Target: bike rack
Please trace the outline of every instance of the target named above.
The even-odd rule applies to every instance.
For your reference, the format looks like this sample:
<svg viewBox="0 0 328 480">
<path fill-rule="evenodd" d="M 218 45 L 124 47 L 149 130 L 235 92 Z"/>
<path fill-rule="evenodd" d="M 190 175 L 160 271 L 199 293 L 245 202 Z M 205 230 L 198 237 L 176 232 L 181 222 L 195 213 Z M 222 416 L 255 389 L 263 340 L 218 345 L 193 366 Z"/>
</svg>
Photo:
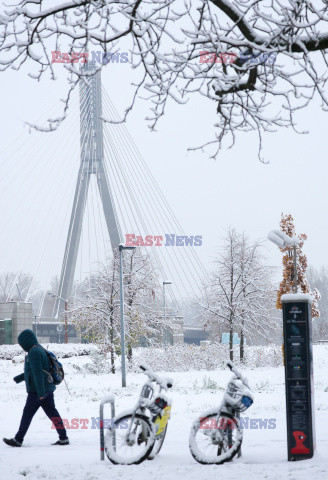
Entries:
<svg viewBox="0 0 328 480">
<path fill-rule="evenodd" d="M 112 422 L 115 417 L 115 399 L 113 395 L 108 395 L 104 397 L 103 397 L 100 404 L 100 459 L 104 461 L 104 405 L 108 403 L 112 404 L 111 405 L 111 420 Z M 113 431 L 113 441 L 114 447 L 116 442 L 115 433 L 115 428 Z"/>
</svg>

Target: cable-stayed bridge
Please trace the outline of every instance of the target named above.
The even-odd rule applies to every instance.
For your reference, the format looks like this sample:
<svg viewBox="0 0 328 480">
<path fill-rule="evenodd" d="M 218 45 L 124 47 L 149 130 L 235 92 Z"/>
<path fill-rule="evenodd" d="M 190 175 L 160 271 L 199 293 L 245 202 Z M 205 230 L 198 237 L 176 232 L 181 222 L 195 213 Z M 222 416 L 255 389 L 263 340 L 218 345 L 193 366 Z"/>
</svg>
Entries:
<svg viewBox="0 0 328 480">
<path fill-rule="evenodd" d="M 48 198 L 52 195 L 57 206 L 54 212 L 47 212 L 46 221 L 51 224 L 48 240 L 41 247 L 35 242 L 35 248 L 38 252 L 32 277 L 37 279 L 40 266 L 44 264 L 46 258 L 53 258 L 49 268 L 49 278 L 59 271 L 58 256 L 48 256 L 52 248 L 63 252 L 60 278 L 55 292 L 58 298 L 54 305 L 53 315 L 59 322 L 62 317 L 66 299 L 75 297 L 74 285 L 83 264 L 89 263 L 91 277 L 91 256 L 94 260 L 93 264 L 102 262 L 109 251 L 117 248 L 119 243 L 125 243 L 127 234 L 133 234 L 143 239 L 150 235 L 154 237 L 162 235 L 169 246 L 144 246 L 139 242 L 140 248 L 147 249 L 159 273 L 159 282 L 169 279 L 174 283 L 167 288 L 172 304 L 178 299 L 197 294 L 205 271 L 197 255 L 197 248 L 189 244 L 195 240 L 188 237 L 183 248 L 173 246 L 176 237 L 183 237 L 185 233 L 124 124 L 103 123 L 102 116 L 118 121 L 119 117 L 109 96 L 101 84 L 101 73 L 89 65 L 87 72 L 88 76 L 79 82 L 79 104 L 61 130 L 62 136 L 60 144 L 51 145 L 52 134 L 34 134 L 27 140 L 19 140 L 4 151 L 0 159 L 5 167 L 2 179 L 5 190 L 5 178 L 17 183 L 18 192 L 23 160 L 33 158 L 36 152 L 53 170 L 54 179 L 61 177 L 60 186 L 64 185 L 62 198 L 55 200 L 56 192 L 47 189 L 45 193 Z M 41 212 L 43 204 L 41 196 L 42 187 L 37 181 L 34 198 L 31 203 L 29 223 L 35 222 L 28 232 L 37 237 L 45 224 Z M 18 235 L 9 247 L 11 255 L 15 255 L 15 248 L 20 250 L 25 240 Z M 67 229 L 66 245 L 53 244 L 53 239 L 57 237 L 60 229 L 62 233 Z M 40 165 L 32 160 L 32 166 L 23 179 L 26 185 L 29 176 L 35 175 Z M 48 320 L 43 311 L 45 294 L 38 312 L 39 324 L 46 324 Z M 30 298 L 33 281 L 23 300 Z M 15 202 L 15 209 L 19 211 L 21 204 Z M 20 223 L 16 231 L 25 231 Z M 24 271 L 24 257 L 19 271 Z M 72 186 L 75 182 L 75 191 L 72 199 Z M 10 255 L 6 253 L 10 271 Z M 9 220 L 15 224 L 15 214 Z M 9 291 L 8 302 L 12 295 Z M 89 255 L 89 262 L 84 259 Z"/>
</svg>

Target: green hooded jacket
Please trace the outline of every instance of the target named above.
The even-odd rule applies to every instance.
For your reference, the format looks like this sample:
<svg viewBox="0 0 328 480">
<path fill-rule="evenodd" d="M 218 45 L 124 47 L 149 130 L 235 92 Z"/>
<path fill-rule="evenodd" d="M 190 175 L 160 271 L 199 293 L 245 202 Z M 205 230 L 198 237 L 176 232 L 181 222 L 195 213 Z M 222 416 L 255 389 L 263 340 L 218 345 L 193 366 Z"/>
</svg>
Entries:
<svg viewBox="0 0 328 480">
<path fill-rule="evenodd" d="M 19 345 L 28 353 L 25 358 L 24 373 L 14 377 L 14 382 L 19 383 L 25 380 L 27 393 L 37 393 L 38 398 L 45 397 L 47 393 L 52 392 L 56 389 L 54 384 L 48 382 L 48 376 L 46 372 L 49 371 L 49 362 L 48 357 L 45 351 L 38 342 L 37 338 L 32 330 L 26 329 L 19 334 L 18 339 Z"/>
</svg>

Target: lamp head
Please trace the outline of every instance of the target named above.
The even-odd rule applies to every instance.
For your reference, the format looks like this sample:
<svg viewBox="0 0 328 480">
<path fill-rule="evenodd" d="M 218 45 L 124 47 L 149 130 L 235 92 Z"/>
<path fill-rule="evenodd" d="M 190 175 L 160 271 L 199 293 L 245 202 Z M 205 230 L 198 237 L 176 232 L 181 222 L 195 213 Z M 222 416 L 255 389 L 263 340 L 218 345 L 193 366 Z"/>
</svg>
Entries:
<svg viewBox="0 0 328 480">
<path fill-rule="evenodd" d="M 123 244 L 119 244 L 119 249 L 120 251 L 125 250 L 135 250 L 136 248 L 136 246 L 126 246 Z"/>
<path fill-rule="evenodd" d="M 295 237 L 290 237 L 286 234 L 285 233 L 280 231 L 281 230 L 274 230 L 270 231 L 267 238 L 278 246 L 278 247 L 283 248 L 287 246 L 295 246 L 299 244 L 299 239 Z"/>
</svg>

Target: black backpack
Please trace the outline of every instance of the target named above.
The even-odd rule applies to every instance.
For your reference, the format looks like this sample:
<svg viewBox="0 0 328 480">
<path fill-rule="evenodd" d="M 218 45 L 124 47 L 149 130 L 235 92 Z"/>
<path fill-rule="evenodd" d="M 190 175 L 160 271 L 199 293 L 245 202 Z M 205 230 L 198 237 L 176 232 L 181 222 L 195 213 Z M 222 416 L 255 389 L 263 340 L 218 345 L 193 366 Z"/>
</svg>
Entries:
<svg viewBox="0 0 328 480">
<path fill-rule="evenodd" d="M 55 354 L 54 353 L 47 350 L 41 345 L 37 344 L 39 345 L 35 345 L 31 348 L 33 348 L 37 346 L 41 347 L 46 353 L 49 361 L 49 371 L 43 370 L 48 376 L 48 378 L 47 379 L 49 383 L 54 383 L 55 385 L 59 385 L 64 379 L 64 372 L 62 364 L 59 362 Z"/>
<path fill-rule="evenodd" d="M 59 385 L 64 379 L 64 372 L 62 364 L 59 362 L 56 356 L 53 352 L 47 350 L 43 347 L 42 347 L 45 351 L 48 357 L 50 367 L 50 371 L 49 372 L 45 370 L 43 371 L 48 374 L 48 382 L 50 383 L 54 383 L 55 385 Z"/>
</svg>

